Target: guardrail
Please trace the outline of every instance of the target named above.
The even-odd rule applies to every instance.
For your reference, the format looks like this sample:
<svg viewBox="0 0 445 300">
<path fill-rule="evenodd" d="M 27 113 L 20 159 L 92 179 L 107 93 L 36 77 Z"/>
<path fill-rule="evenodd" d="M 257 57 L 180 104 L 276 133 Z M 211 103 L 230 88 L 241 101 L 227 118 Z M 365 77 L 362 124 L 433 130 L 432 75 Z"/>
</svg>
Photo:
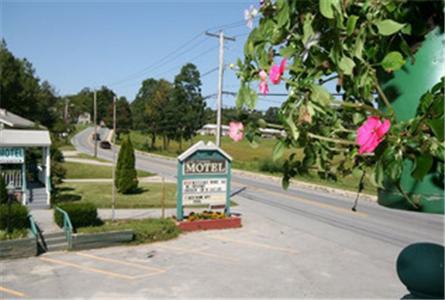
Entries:
<svg viewBox="0 0 445 300">
<path fill-rule="evenodd" d="M 71 249 L 72 247 L 72 241 L 73 227 L 69 217 L 68 213 L 62 209 L 56 206 L 55 205 L 55 209 L 63 215 L 63 229 L 65 233 L 67 242 L 68 244 L 68 249 Z"/>
</svg>

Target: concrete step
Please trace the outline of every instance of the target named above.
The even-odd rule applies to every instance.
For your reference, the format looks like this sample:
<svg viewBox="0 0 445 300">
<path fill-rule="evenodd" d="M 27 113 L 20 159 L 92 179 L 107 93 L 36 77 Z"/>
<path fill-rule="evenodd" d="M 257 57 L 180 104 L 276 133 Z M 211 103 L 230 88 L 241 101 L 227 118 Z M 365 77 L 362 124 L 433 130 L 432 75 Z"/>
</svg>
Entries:
<svg viewBox="0 0 445 300">
<path fill-rule="evenodd" d="M 27 206 L 31 209 L 48 209 L 51 207 L 45 203 L 46 204 L 32 204 L 32 203 Z"/>
<path fill-rule="evenodd" d="M 61 244 L 63 243 L 59 244 L 47 245 L 47 249 L 48 253 L 50 251 L 64 251 L 68 250 L 68 244 L 66 243 Z"/>
<path fill-rule="evenodd" d="M 65 237 L 65 232 L 63 231 L 58 231 L 60 232 L 55 232 L 45 233 L 42 235 L 46 238 L 44 239 L 48 238 Z"/>
</svg>

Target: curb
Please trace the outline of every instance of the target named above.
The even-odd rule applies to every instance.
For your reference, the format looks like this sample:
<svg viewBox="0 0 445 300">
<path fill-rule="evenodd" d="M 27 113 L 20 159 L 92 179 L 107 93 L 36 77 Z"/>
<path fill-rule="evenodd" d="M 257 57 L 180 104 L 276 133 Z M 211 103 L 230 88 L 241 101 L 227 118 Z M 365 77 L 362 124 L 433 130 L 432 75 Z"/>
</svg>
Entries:
<svg viewBox="0 0 445 300">
<path fill-rule="evenodd" d="M 355 198 L 358 193 L 349 191 L 331 187 L 309 183 L 293 179 L 292 179 L 290 183 L 290 188 L 302 188 L 314 190 L 329 193 L 333 193 L 340 196 L 344 196 L 350 198 Z M 259 177 L 263 179 L 273 181 L 277 183 L 281 183 L 281 178 L 276 176 L 267 175 L 259 173 L 251 172 L 237 169 L 233 169 L 232 172 L 235 174 L 252 178 L 257 178 Z M 360 200 L 364 200 L 373 202 L 377 202 L 377 196 L 369 195 L 370 194 L 360 193 Z"/>
</svg>

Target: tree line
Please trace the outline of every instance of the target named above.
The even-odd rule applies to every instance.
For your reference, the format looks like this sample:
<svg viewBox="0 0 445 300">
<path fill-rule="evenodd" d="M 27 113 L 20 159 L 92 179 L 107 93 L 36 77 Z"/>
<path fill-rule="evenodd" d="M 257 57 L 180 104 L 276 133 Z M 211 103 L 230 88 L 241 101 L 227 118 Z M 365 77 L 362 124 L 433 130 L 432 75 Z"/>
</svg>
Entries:
<svg viewBox="0 0 445 300">
<path fill-rule="evenodd" d="M 215 123 L 216 117 L 216 111 L 208 107 L 201 93 L 201 82 L 199 70 L 194 64 L 187 63 L 181 69 L 172 82 L 162 79 L 148 78 L 143 81 L 135 97 L 131 103 L 124 97 L 118 97 L 116 103 L 117 137 L 132 130 L 138 130 L 148 135 L 149 139 L 148 148 L 154 148 L 158 137 L 162 140 L 162 147 L 166 150 L 171 140 L 177 140 L 182 147 L 182 142 L 189 140 L 194 136 L 197 130 L 207 123 Z M 93 117 L 93 104 L 94 90 L 87 87 L 75 94 L 63 96 L 57 95 L 54 88 L 46 81 L 42 81 L 36 76 L 35 71 L 31 63 L 25 59 L 16 58 L 7 48 L 6 42 L 2 41 L 0 45 L 0 65 L 2 76 L 0 83 L 0 107 L 36 122 L 48 128 L 55 140 L 60 139 L 65 134 L 70 132 L 81 114 L 88 113 Z M 110 129 L 113 124 L 113 98 L 117 96 L 115 92 L 106 86 L 96 90 L 97 118 L 98 125 L 102 120 Z M 223 109 L 222 118 L 223 125 L 233 120 L 257 119 L 262 118 L 269 123 L 276 123 L 278 116 L 278 108 L 272 106 L 265 113 L 258 111 L 250 112 L 240 111 L 235 108 Z"/>
</svg>

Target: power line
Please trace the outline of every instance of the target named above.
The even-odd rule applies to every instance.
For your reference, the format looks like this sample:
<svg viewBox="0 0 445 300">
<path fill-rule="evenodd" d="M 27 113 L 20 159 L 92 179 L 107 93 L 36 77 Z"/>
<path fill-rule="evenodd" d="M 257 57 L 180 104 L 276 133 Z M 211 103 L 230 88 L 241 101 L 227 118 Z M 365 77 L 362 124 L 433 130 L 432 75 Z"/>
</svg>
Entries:
<svg viewBox="0 0 445 300">
<path fill-rule="evenodd" d="M 182 55 L 192 50 L 203 43 L 209 39 L 206 38 L 193 44 L 189 47 L 186 47 L 187 50 L 183 51 L 176 55 L 176 53 L 180 50 L 184 49 L 184 46 L 187 46 L 187 43 L 185 43 L 175 50 L 169 54 L 160 59 L 141 70 L 130 75 L 119 81 L 110 84 L 110 86 L 118 86 L 128 81 L 135 79 L 144 75 L 149 71 L 157 70 L 165 65 L 162 64 L 175 55 L 175 56 L 172 60 L 176 59 Z M 200 34 L 191 39 L 188 43 L 191 43 L 199 37 L 201 37 L 201 32 Z"/>
<path fill-rule="evenodd" d="M 198 45 L 196 44 L 190 48 L 186 51 L 181 52 L 181 54 L 176 55 L 176 53 L 182 50 L 189 44 L 196 40 L 203 35 L 206 31 L 219 29 L 219 30 L 238 27 L 245 23 L 243 19 L 242 21 L 238 21 L 209 28 L 195 35 L 177 48 L 163 57 L 148 66 L 117 81 L 108 84 L 108 86 L 115 86 L 130 80 L 132 80 L 145 74 L 149 70 L 154 67 L 159 68 L 159 64 L 161 64 L 174 55 L 179 56 L 191 50 Z M 202 44 L 203 40 L 197 44 Z"/>
<path fill-rule="evenodd" d="M 189 62 L 191 62 L 196 59 L 201 57 L 215 49 L 219 47 L 217 46 L 211 46 L 213 47 L 209 48 L 202 52 L 192 58 L 187 60 Z M 172 71 L 177 69 L 179 67 L 183 65 L 184 64 L 179 64 L 181 65 L 176 65 L 176 66 L 165 71 L 160 73 L 155 74 L 155 75 L 153 76 L 158 77 Z"/>
<path fill-rule="evenodd" d="M 204 73 L 199 77 L 202 78 L 218 70 L 218 67 L 216 67 Z"/>
<path fill-rule="evenodd" d="M 122 79 L 112 83 L 108 85 L 110 86 L 114 86 L 118 84 L 129 80 L 134 78 L 134 76 L 139 76 L 146 71 L 152 67 L 163 61 L 173 55 L 180 50 L 184 48 L 183 47 L 192 42 L 203 35 L 200 33 L 194 36 L 186 42 L 184 43 L 173 51 L 168 54 L 159 60 L 142 69 L 141 70 L 129 75 Z"/>
</svg>

